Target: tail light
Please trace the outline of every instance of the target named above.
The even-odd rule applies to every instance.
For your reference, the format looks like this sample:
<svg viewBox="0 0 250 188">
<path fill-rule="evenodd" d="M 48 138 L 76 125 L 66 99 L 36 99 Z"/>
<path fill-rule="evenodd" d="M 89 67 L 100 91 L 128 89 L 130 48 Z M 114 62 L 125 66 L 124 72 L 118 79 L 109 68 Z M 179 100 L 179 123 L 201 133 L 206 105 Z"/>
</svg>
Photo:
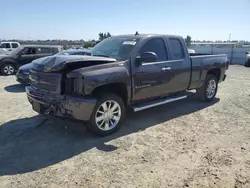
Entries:
<svg viewBox="0 0 250 188">
<path fill-rule="evenodd" d="M 228 59 L 226 62 L 226 69 L 228 69 L 230 64 L 230 61 Z"/>
</svg>

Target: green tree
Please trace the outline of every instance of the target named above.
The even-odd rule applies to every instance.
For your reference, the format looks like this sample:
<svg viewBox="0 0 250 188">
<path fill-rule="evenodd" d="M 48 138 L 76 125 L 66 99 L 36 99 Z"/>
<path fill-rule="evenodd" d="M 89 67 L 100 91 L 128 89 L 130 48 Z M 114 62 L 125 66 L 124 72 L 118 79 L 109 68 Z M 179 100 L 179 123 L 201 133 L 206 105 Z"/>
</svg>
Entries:
<svg viewBox="0 0 250 188">
<path fill-rule="evenodd" d="M 100 41 L 104 39 L 104 33 L 99 33 L 99 39 Z"/>
<path fill-rule="evenodd" d="M 106 38 L 111 37 L 111 34 L 109 32 L 105 33 L 101 32 L 97 35 L 99 35 L 99 41 L 101 41 L 105 39 Z"/>
<path fill-rule="evenodd" d="M 85 48 L 93 47 L 94 45 L 94 43 L 90 41 L 85 41 L 84 45 L 84 49 Z"/>
<path fill-rule="evenodd" d="M 191 36 L 187 35 L 187 38 L 186 36 L 185 41 L 188 47 L 192 46 L 191 45 L 192 40 L 191 42 Z"/>
<path fill-rule="evenodd" d="M 111 35 L 108 31 L 106 36 L 108 37 L 106 38 L 111 37 Z"/>
</svg>

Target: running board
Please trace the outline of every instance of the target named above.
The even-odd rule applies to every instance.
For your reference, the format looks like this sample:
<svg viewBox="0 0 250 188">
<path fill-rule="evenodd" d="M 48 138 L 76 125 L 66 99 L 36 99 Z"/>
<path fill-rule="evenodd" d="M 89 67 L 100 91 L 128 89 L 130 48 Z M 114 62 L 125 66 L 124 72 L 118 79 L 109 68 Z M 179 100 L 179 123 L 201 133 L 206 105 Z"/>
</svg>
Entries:
<svg viewBox="0 0 250 188">
<path fill-rule="evenodd" d="M 167 98 L 160 100 L 154 101 L 143 105 L 132 107 L 134 111 L 135 112 L 136 112 L 150 108 L 165 104 L 180 100 L 187 98 L 187 95 L 185 95 L 183 96 L 175 97 Z"/>
</svg>

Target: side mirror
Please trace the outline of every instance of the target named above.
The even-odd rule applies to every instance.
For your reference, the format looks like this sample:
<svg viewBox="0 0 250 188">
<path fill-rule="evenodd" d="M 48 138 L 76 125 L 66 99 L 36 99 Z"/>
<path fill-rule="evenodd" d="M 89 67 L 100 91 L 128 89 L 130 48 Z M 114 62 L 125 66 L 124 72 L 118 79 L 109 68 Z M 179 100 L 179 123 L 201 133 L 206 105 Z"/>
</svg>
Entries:
<svg viewBox="0 0 250 188">
<path fill-rule="evenodd" d="M 157 60 L 157 55 L 153 52 L 145 52 L 139 56 L 136 57 L 136 63 L 138 66 L 142 64 L 142 63 L 149 62 L 156 62 Z"/>
</svg>

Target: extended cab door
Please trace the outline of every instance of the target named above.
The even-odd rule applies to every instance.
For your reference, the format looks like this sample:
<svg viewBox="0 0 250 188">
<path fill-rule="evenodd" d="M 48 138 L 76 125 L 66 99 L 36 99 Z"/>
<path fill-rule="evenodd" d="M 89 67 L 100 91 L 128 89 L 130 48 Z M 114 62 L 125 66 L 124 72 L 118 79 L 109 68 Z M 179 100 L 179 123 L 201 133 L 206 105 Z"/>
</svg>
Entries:
<svg viewBox="0 0 250 188">
<path fill-rule="evenodd" d="M 168 90 L 170 88 L 173 93 L 180 91 L 185 91 L 188 87 L 190 82 L 191 74 L 191 63 L 188 51 L 186 45 L 184 41 L 181 37 L 169 37 L 171 38 L 167 38 L 167 43 L 169 48 L 168 48 L 170 52 L 169 62 L 170 62 L 169 66 L 171 70 L 172 76 L 172 77 L 168 84 L 166 89 Z"/>
<path fill-rule="evenodd" d="M 141 101 L 146 99 L 155 98 L 165 95 L 169 92 L 167 88 L 166 89 L 166 85 L 171 78 L 171 74 L 168 70 L 169 65 L 165 42 L 164 42 L 163 38 L 157 37 L 155 38 L 149 38 L 145 43 L 139 50 L 138 57 L 145 52 L 154 52 L 157 56 L 156 62 L 141 62 L 140 66 L 135 66 L 136 62 L 131 62 L 134 63 L 133 78 L 133 85 L 134 89 L 133 94 L 133 102 Z"/>
</svg>

